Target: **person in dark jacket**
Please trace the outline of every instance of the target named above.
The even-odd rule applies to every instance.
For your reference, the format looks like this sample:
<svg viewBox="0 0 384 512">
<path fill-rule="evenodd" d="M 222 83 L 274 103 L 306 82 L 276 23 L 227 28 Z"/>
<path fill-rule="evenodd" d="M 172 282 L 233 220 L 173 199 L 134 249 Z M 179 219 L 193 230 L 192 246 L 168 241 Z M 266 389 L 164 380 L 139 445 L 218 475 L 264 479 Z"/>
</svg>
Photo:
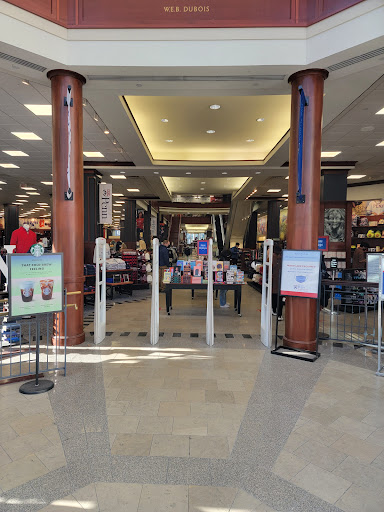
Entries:
<svg viewBox="0 0 384 512">
<path fill-rule="evenodd" d="M 221 288 L 219 296 L 220 308 L 229 308 L 230 304 L 226 302 L 226 300 L 227 290 Z M 231 250 L 225 249 L 220 253 L 219 259 L 221 261 L 230 261 L 231 257 Z"/>
<path fill-rule="evenodd" d="M 164 275 L 164 271 L 169 267 L 169 257 L 168 248 L 170 244 L 168 240 L 165 240 L 160 244 L 159 249 L 159 288 L 160 292 L 165 290 L 165 286 L 163 282 Z"/>
</svg>

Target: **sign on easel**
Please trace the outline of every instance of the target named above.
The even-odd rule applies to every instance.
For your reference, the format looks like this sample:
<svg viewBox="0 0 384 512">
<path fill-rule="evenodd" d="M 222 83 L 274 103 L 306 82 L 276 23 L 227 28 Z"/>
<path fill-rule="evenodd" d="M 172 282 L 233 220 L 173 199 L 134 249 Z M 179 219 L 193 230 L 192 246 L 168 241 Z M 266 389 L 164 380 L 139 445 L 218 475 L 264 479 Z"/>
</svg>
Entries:
<svg viewBox="0 0 384 512">
<path fill-rule="evenodd" d="M 319 284 L 321 264 L 321 252 L 313 250 L 283 250 L 281 284 L 281 295 L 286 296 L 312 298 L 317 299 L 319 295 Z"/>
</svg>

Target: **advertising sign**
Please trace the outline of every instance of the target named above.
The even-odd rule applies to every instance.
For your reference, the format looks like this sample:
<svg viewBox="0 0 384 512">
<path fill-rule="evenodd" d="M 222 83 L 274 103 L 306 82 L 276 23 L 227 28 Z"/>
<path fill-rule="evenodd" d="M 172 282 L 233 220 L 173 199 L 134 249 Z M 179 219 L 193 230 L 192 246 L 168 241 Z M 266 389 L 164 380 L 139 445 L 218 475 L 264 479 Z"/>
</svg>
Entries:
<svg viewBox="0 0 384 512">
<path fill-rule="evenodd" d="M 41 256 L 37 258 L 29 254 L 14 254 L 8 255 L 9 275 L 9 300 L 10 316 L 12 317 L 53 312 L 58 312 L 63 310 L 63 294 L 64 290 L 63 281 L 63 257 L 62 253 L 56 253 Z"/>
<path fill-rule="evenodd" d="M 112 198 L 113 200 L 112 191 L 112 184 L 100 184 L 99 195 L 99 212 L 100 224 L 112 224 Z"/>
<path fill-rule="evenodd" d="M 208 240 L 201 240 L 197 242 L 197 255 L 200 256 L 207 256 L 208 254 Z"/>
<path fill-rule="evenodd" d="M 367 261 L 367 279 L 366 277 L 367 282 L 372 283 L 379 283 L 380 275 L 380 262 L 383 256 L 380 254 L 374 253 L 370 253 L 372 254 L 367 253 L 366 255 Z"/>
<path fill-rule="evenodd" d="M 281 286 L 281 295 L 299 297 L 318 298 L 321 261 L 321 251 L 309 251 L 283 250 Z"/>
<path fill-rule="evenodd" d="M 323 251 L 328 251 L 329 243 L 329 236 L 322 236 L 318 238 L 318 250 Z"/>
</svg>

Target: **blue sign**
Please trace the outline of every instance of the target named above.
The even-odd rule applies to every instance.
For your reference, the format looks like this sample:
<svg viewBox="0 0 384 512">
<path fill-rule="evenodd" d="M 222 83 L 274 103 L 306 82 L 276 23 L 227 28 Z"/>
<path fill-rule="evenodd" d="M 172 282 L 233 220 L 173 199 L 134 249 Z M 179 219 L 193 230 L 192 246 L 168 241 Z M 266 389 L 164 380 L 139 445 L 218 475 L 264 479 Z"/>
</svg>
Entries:
<svg viewBox="0 0 384 512">
<path fill-rule="evenodd" d="M 203 240 L 205 241 L 198 241 L 197 252 L 198 256 L 207 256 L 208 254 L 208 240 Z"/>
<path fill-rule="evenodd" d="M 328 251 L 328 247 L 329 237 L 327 236 L 323 236 L 318 238 L 318 250 L 323 251 Z"/>
</svg>

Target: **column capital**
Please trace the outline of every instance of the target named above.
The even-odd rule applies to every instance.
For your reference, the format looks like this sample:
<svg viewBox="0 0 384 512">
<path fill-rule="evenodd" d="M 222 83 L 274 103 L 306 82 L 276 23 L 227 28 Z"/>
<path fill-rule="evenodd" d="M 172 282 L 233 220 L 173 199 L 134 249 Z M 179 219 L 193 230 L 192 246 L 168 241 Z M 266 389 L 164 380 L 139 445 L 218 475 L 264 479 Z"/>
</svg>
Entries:
<svg viewBox="0 0 384 512">
<path fill-rule="evenodd" d="M 62 69 L 55 69 L 48 72 L 47 73 L 47 78 L 51 80 L 53 78 L 57 76 L 67 77 L 71 77 L 76 79 L 80 81 L 83 85 L 86 83 L 86 78 L 84 77 L 80 74 L 79 73 L 68 70 Z"/>
<path fill-rule="evenodd" d="M 318 75 L 322 76 L 323 80 L 327 79 L 329 75 L 329 73 L 326 69 L 316 68 L 308 68 L 310 69 L 301 70 L 291 75 L 288 79 L 288 83 L 292 83 L 298 79 L 309 76 L 310 75 Z"/>
</svg>

